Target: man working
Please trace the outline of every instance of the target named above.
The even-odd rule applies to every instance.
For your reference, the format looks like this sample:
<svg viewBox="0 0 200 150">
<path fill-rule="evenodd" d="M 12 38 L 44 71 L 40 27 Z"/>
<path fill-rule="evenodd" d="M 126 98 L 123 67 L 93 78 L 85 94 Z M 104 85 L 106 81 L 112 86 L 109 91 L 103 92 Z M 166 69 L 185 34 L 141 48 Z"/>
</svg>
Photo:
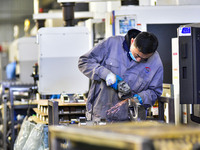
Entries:
<svg viewBox="0 0 200 150">
<path fill-rule="evenodd" d="M 87 120 L 99 121 L 101 119 L 106 119 L 106 121 L 128 121 L 130 118 L 128 111 L 128 103 L 126 103 L 117 108 L 117 111 L 113 111 L 109 112 L 112 107 L 115 106 L 123 100 L 127 98 L 135 97 L 135 100 L 145 108 L 152 106 L 155 102 L 158 97 L 162 94 L 163 72 L 163 66 L 159 55 L 156 50 L 158 46 L 158 41 L 155 35 L 151 33 L 147 32 L 141 32 L 135 29 L 130 29 L 124 38 L 124 36 L 119 36 L 111 37 L 105 40 L 101 43 L 96 46 L 90 51 L 84 55 L 79 58 L 79 62 L 78 66 L 80 71 L 85 75 L 92 80 L 87 102 L 86 107 L 87 111 L 86 114 Z M 127 92 L 121 92 L 120 88 L 119 81 L 123 81 L 127 87 L 131 89 Z"/>
</svg>

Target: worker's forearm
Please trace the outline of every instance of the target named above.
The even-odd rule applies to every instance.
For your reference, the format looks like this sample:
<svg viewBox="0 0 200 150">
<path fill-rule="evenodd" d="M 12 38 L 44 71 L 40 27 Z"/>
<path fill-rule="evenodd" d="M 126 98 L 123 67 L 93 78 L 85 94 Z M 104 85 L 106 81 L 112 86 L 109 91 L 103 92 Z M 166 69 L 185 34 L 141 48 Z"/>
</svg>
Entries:
<svg viewBox="0 0 200 150">
<path fill-rule="evenodd" d="M 80 71 L 89 78 L 93 80 L 98 80 L 102 79 L 105 80 L 107 75 L 110 71 L 111 70 L 109 70 L 103 66 L 102 66 L 98 63 L 94 62 L 96 61 L 92 59 L 87 59 L 89 58 L 85 56 L 81 56 L 79 60 L 79 62 L 78 66 Z"/>
</svg>

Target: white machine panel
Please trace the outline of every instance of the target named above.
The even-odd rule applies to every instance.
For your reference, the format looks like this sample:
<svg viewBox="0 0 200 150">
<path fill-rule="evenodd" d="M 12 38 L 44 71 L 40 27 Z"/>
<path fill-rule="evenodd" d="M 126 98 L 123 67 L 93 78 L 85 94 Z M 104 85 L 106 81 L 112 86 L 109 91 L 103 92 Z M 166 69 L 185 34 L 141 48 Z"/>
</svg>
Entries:
<svg viewBox="0 0 200 150">
<path fill-rule="evenodd" d="M 87 28 L 83 27 L 56 27 L 54 28 L 43 28 L 39 29 L 38 33 L 39 53 L 39 82 L 38 86 L 40 94 L 48 95 L 49 94 L 60 94 L 64 92 L 70 94 L 78 93 L 81 94 L 87 92 L 89 85 L 89 79 L 80 72 L 78 68 L 78 60 L 81 55 L 85 53 L 89 50 L 89 36 Z"/>
<path fill-rule="evenodd" d="M 38 58 L 38 45 L 36 43 L 36 37 L 24 37 L 19 39 L 18 38 L 18 43 L 19 57 L 19 61 L 33 61 L 37 62 Z"/>
<path fill-rule="evenodd" d="M 190 23 L 198 23 L 200 19 L 199 13 L 200 5 L 183 5 L 179 6 L 123 6 L 118 10 L 114 11 L 115 19 L 116 20 L 115 25 L 115 35 L 122 35 L 124 34 L 120 34 L 120 29 L 124 28 L 123 25 L 127 26 L 128 27 L 134 27 L 134 24 L 123 24 L 119 21 L 124 17 L 127 18 L 127 23 L 131 23 L 129 22 L 132 21 L 135 23 L 135 28 L 136 28 L 143 31 L 147 31 L 147 24 L 170 24 L 183 23 L 181 24 Z"/>
<path fill-rule="evenodd" d="M 17 47 L 16 51 L 18 52 L 19 70 L 20 76 L 19 78 L 21 83 L 32 84 L 34 81 L 32 76 L 31 78 L 31 74 L 33 73 L 33 67 L 38 61 L 38 45 L 36 43 L 36 37 L 22 37 L 17 40 Z"/>
</svg>

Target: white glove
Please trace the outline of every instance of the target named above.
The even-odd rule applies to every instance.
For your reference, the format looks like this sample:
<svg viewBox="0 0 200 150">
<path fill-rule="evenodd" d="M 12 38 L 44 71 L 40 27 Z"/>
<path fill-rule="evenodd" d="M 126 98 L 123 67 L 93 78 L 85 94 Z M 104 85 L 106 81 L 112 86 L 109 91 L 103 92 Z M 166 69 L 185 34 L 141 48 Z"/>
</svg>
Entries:
<svg viewBox="0 0 200 150">
<path fill-rule="evenodd" d="M 106 76 L 106 85 L 109 86 L 115 83 L 116 81 L 116 75 L 111 72 Z"/>
</svg>

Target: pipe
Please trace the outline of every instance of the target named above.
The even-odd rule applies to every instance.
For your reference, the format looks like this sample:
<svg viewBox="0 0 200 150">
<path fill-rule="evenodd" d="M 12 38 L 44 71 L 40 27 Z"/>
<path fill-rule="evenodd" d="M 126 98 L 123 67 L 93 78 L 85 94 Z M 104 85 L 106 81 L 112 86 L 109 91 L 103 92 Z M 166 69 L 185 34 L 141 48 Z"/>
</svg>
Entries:
<svg viewBox="0 0 200 150">
<path fill-rule="evenodd" d="M 45 19 L 41 19 L 43 20 L 36 20 L 36 24 L 37 30 L 45 26 Z"/>
<path fill-rule="evenodd" d="M 122 6 L 131 5 L 139 5 L 139 0 L 121 0 L 121 4 Z"/>
<path fill-rule="evenodd" d="M 75 3 L 74 2 L 70 2 L 68 3 L 61 3 L 62 10 L 64 23 L 64 26 L 74 26 L 75 22 L 74 24 L 74 9 Z"/>
</svg>

